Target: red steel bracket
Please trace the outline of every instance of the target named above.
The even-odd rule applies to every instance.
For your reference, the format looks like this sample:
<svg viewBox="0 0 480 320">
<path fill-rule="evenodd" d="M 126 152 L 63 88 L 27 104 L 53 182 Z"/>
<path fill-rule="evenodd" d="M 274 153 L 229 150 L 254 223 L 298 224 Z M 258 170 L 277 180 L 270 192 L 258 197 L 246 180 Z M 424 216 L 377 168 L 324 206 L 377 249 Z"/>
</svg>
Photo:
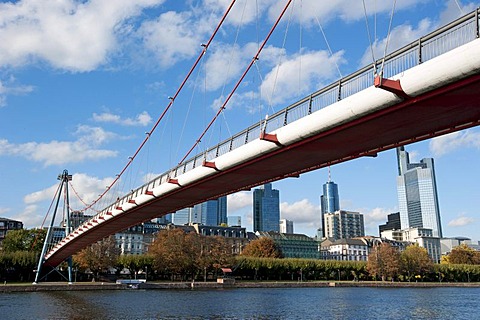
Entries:
<svg viewBox="0 0 480 320">
<path fill-rule="evenodd" d="M 400 83 L 400 80 L 392 80 L 384 78 L 380 76 L 376 76 L 374 80 L 374 86 L 393 93 L 397 95 L 398 96 L 405 98 L 410 98 L 403 90 Z"/>
</svg>

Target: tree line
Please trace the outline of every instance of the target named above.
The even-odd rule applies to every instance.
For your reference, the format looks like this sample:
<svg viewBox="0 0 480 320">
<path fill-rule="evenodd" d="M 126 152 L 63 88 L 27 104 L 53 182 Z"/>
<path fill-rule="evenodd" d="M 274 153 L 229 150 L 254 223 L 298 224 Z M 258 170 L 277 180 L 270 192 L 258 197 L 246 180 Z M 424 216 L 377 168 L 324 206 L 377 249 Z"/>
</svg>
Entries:
<svg viewBox="0 0 480 320">
<path fill-rule="evenodd" d="M 260 238 L 252 241 L 245 246 L 241 255 L 233 256 L 231 247 L 224 238 L 202 236 L 193 232 L 187 233 L 179 229 L 161 231 L 150 246 L 147 254 L 139 255 L 120 255 L 120 251 L 113 237 L 109 237 L 89 246 L 73 256 L 74 268 L 80 280 L 98 279 L 109 275 L 115 277 L 147 277 L 151 280 L 186 281 L 202 281 L 213 280 L 222 274 L 221 268 L 226 267 L 233 269 L 233 275 L 239 279 L 254 280 L 293 280 L 297 281 L 318 280 L 365 281 L 370 280 L 393 281 L 441 281 L 458 282 L 480 281 L 480 253 L 464 245 L 454 248 L 451 253 L 443 258 L 441 264 L 434 264 L 430 259 L 425 249 L 414 245 L 407 247 L 405 251 L 401 252 L 385 243 L 373 248 L 367 262 L 326 260 L 282 258 L 281 250 L 271 238 Z M 0 279 L 12 281 L 32 281 L 45 234 L 43 229 L 9 231 L 0 249 Z M 66 270 L 65 262 L 59 269 Z"/>
</svg>

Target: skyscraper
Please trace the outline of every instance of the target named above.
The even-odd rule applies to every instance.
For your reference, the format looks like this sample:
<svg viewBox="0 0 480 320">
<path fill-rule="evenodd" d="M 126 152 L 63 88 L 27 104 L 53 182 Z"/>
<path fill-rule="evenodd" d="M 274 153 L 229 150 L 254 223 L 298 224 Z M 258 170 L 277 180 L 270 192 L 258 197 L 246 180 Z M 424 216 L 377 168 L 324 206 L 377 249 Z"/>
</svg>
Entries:
<svg viewBox="0 0 480 320">
<path fill-rule="evenodd" d="M 399 203 L 400 219 L 402 229 L 406 229 L 415 227 L 432 229 L 434 237 L 438 237 L 442 238 L 442 231 L 439 206 L 435 176 L 434 161 L 432 158 L 424 158 L 418 163 L 410 163 L 409 155 L 402 146 L 397 149 L 398 174 L 397 179 L 397 186 Z"/>
<path fill-rule="evenodd" d="M 280 209 L 279 198 L 279 191 L 275 189 L 272 189 L 272 183 L 267 183 L 260 188 L 254 190 L 253 195 L 253 228 L 254 232 L 259 231 L 274 231 L 279 232 Z"/>
<path fill-rule="evenodd" d="M 334 183 L 334 182 L 330 180 L 330 173 L 329 175 L 329 180 L 323 186 L 323 194 L 320 198 L 321 210 L 321 229 L 322 227 L 321 235 L 326 238 L 325 225 L 325 213 L 333 213 L 340 210 L 339 200 L 338 185 Z"/>
<path fill-rule="evenodd" d="M 217 199 L 209 200 L 205 202 L 198 204 L 194 206 L 193 211 L 192 218 L 190 222 L 195 223 L 200 223 L 204 225 L 213 226 L 217 226 L 227 222 L 227 198 L 228 197 L 224 196 Z"/>
<path fill-rule="evenodd" d="M 179 210 L 171 214 L 171 222 L 176 225 L 185 225 L 189 223 L 190 221 L 190 219 L 192 208 L 186 208 Z"/>
<path fill-rule="evenodd" d="M 281 219 L 279 223 L 280 223 L 279 227 L 280 229 L 280 233 L 289 234 L 293 234 L 294 232 L 293 221 L 285 219 Z"/>
</svg>

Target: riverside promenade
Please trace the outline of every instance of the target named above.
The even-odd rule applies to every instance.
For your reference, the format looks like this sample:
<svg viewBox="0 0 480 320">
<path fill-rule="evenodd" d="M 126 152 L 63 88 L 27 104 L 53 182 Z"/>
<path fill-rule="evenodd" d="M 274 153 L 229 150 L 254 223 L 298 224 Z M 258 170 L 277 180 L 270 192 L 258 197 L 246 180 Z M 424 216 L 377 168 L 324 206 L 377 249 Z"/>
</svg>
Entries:
<svg viewBox="0 0 480 320">
<path fill-rule="evenodd" d="M 175 290 L 210 289 L 215 289 L 256 288 L 310 288 L 327 287 L 331 288 L 346 287 L 365 287 L 388 288 L 429 288 L 440 287 L 475 288 L 480 287 L 480 282 L 392 282 L 370 281 L 361 281 L 357 282 L 349 281 L 307 281 L 303 282 L 281 281 L 237 281 L 234 283 L 200 282 L 148 282 L 139 284 L 135 286 L 125 284 L 121 284 L 102 282 L 79 282 L 72 284 L 68 284 L 63 282 L 32 284 L 16 284 L 16 283 L 0 285 L 0 293 L 17 292 L 65 291 L 109 290 L 132 290 L 136 289 L 151 290 L 162 290 L 171 289 Z"/>
</svg>

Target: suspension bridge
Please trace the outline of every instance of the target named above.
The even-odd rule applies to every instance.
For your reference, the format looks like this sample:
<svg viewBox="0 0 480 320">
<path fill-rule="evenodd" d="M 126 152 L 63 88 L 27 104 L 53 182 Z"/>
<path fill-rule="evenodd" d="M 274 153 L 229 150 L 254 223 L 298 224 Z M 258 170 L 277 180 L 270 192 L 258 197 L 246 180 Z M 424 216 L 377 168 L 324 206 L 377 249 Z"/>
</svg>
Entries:
<svg viewBox="0 0 480 320">
<path fill-rule="evenodd" d="M 290 177 L 297 177 L 303 173 L 360 157 L 372 157 L 385 150 L 479 125 L 480 121 L 480 65 L 479 8 L 457 20 L 421 38 L 375 62 L 374 66 L 368 66 L 288 106 L 282 110 L 234 135 L 230 138 L 192 157 L 183 159 L 180 164 L 116 200 L 51 247 L 44 246 L 44 251 L 39 265 L 56 266 L 81 249 L 103 238 L 132 226 L 202 202 L 269 182 Z M 258 59 L 259 49 L 250 66 Z M 69 180 L 67 175 L 62 177 L 62 181 Z M 238 83 L 243 80 L 248 68 Z"/>
</svg>

